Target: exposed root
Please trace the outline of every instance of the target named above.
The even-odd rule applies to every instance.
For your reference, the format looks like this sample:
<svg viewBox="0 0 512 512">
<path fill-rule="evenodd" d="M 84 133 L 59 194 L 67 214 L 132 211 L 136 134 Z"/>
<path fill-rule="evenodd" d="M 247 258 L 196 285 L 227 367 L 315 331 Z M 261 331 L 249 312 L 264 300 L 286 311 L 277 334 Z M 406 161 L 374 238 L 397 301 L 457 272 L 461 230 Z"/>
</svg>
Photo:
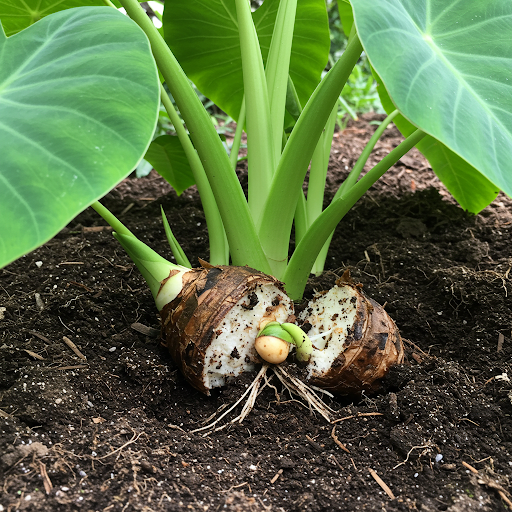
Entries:
<svg viewBox="0 0 512 512">
<path fill-rule="evenodd" d="M 249 396 L 239 416 L 233 419 L 230 423 L 234 423 L 238 421 L 241 423 L 245 417 L 249 414 L 253 407 L 260 390 L 260 385 L 262 380 L 266 375 L 269 365 L 264 364 L 251 384 L 238 400 L 225 412 L 221 416 L 211 423 L 200 428 L 190 431 L 193 433 L 213 429 L 214 426 L 241 403 L 248 393 Z M 216 431 L 225 428 L 228 424 L 215 428 Z M 265 384 L 262 389 L 265 387 Z"/>
<path fill-rule="evenodd" d="M 279 399 L 277 389 L 271 384 L 267 374 L 270 365 L 264 364 L 250 385 L 236 402 L 214 421 L 202 427 L 190 431 L 190 433 L 194 433 L 206 431 L 206 435 L 211 431 L 219 431 L 234 423 L 241 423 L 249 414 L 253 408 L 257 397 L 265 387 L 272 387 L 276 393 L 276 397 Z M 331 414 L 336 413 L 332 409 L 325 404 L 319 396 L 315 393 L 315 389 L 319 391 L 324 392 L 323 390 L 316 388 L 314 389 L 293 376 L 283 367 L 278 365 L 272 367 L 273 371 L 285 388 L 289 391 L 291 395 L 297 395 L 305 401 L 310 410 L 314 410 L 321 414 L 330 424 L 331 420 Z M 241 412 L 238 416 L 221 426 L 216 426 L 221 420 L 238 406 L 246 397 L 246 400 Z M 211 420 L 227 406 L 223 406 L 215 413 L 209 417 L 207 421 Z M 332 396 L 329 392 L 325 392 L 328 396 Z"/>
<path fill-rule="evenodd" d="M 297 395 L 306 401 L 310 408 L 315 410 L 325 418 L 327 422 L 331 422 L 330 414 L 335 412 L 323 402 L 323 401 L 315 392 L 312 388 L 295 377 L 290 374 L 284 367 L 277 366 L 273 368 L 275 374 L 290 393 Z"/>
</svg>

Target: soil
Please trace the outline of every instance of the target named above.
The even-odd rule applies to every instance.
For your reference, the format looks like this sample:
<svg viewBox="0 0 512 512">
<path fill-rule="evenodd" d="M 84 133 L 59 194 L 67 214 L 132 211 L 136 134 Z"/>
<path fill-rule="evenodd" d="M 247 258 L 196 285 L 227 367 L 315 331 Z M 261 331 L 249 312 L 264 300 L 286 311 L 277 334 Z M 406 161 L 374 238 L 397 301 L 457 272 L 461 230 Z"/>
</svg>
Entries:
<svg viewBox="0 0 512 512">
<path fill-rule="evenodd" d="M 498 511 L 511 509 L 512 447 L 512 281 L 512 200 L 502 195 L 478 216 L 468 215 L 455 204 L 419 153 L 414 151 L 402 159 L 348 214 L 336 231 L 323 277 L 312 279 L 306 294 L 329 287 L 347 267 L 372 298 L 385 305 L 406 340 L 406 362 L 390 371 L 377 394 L 346 398 L 323 397 L 337 420 L 331 424 L 286 391 L 274 377 L 256 400 L 254 409 L 242 423 L 231 423 L 240 407 L 220 421 L 221 431 L 196 432 L 216 411 L 234 403 L 254 376 L 247 375 L 208 397 L 194 390 L 179 374 L 158 338 L 159 321 L 151 295 L 140 275 L 94 210 L 84 212 L 50 242 L 0 271 L 0 511 L 28 510 L 47 511 L 306 511 Z M 156 174 L 142 179 L 128 178 L 103 200 L 139 238 L 171 259 L 159 215 L 162 204 L 190 260 L 208 259 L 206 223 L 194 188 L 178 197 Z M 375 128 L 370 122 L 382 118 L 368 115 L 336 134 L 328 178 L 328 197 L 332 195 Z M 374 163 L 402 140 L 399 132 L 388 128 L 370 160 Z"/>
</svg>

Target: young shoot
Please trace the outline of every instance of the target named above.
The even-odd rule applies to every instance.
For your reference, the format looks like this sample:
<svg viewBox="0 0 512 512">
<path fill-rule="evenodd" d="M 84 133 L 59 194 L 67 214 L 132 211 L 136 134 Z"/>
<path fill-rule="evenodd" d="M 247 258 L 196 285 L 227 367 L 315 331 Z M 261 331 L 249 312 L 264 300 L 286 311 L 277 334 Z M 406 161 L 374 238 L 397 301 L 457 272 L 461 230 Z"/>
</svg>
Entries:
<svg viewBox="0 0 512 512">
<path fill-rule="evenodd" d="M 306 362 L 310 359 L 313 348 L 311 340 L 301 328 L 294 324 L 290 323 L 269 322 L 258 334 L 255 344 L 256 350 L 262 359 L 272 364 L 279 364 L 285 361 L 291 344 L 295 345 L 297 360 L 302 362 Z"/>
</svg>

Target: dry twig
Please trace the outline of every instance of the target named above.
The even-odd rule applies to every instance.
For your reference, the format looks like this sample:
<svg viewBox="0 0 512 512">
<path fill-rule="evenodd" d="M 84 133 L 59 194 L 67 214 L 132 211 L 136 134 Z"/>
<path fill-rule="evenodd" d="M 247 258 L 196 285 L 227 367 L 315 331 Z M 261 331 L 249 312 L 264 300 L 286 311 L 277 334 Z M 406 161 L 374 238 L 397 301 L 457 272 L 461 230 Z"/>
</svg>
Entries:
<svg viewBox="0 0 512 512">
<path fill-rule="evenodd" d="M 350 453 L 349 449 L 342 443 L 339 440 L 335 433 L 336 426 L 333 426 L 332 433 L 331 431 L 331 436 L 336 444 L 343 450 L 348 453 Z"/>
<path fill-rule="evenodd" d="M 376 472 L 371 468 L 369 468 L 369 471 L 371 475 L 379 485 L 386 493 L 391 500 L 394 500 L 395 498 L 394 494 L 384 481 L 380 478 Z"/>
<path fill-rule="evenodd" d="M 82 354 L 80 350 L 78 348 L 68 337 L 64 336 L 63 335 L 63 340 L 66 345 L 80 358 L 85 361 L 87 360 L 86 356 Z"/>
<path fill-rule="evenodd" d="M 52 482 L 51 481 L 47 473 L 46 466 L 45 464 L 40 461 L 39 462 L 39 466 L 41 477 L 42 477 L 45 490 L 46 494 L 50 494 L 53 488 Z"/>
</svg>

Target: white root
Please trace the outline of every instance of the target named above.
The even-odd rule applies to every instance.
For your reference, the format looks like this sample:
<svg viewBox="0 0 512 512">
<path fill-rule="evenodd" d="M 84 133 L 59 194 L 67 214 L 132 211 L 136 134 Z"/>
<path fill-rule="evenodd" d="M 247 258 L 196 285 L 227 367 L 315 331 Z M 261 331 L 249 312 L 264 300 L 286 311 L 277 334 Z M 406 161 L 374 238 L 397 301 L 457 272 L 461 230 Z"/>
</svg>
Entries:
<svg viewBox="0 0 512 512">
<path fill-rule="evenodd" d="M 191 431 L 190 433 L 194 433 L 211 429 L 221 420 L 234 409 L 238 406 L 240 402 L 244 399 L 246 395 L 250 393 L 249 397 L 240 415 L 229 423 L 233 423 L 240 419 L 240 423 L 248 415 L 254 404 L 256 397 L 257 397 L 260 384 L 268 369 L 268 365 L 263 365 L 262 367 L 251 384 L 237 401 L 225 412 L 221 416 L 211 423 L 207 425 Z M 228 424 L 216 429 L 214 430 L 220 430 Z M 210 419 L 216 415 L 214 415 L 209 418 Z M 250 404 L 249 408 L 247 404 Z"/>
<path fill-rule="evenodd" d="M 270 380 L 267 376 L 267 371 L 270 365 L 264 364 L 250 385 L 236 402 L 220 416 L 214 421 L 200 428 L 190 431 L 192 433 L 206 431 L 205 437 L 212 431 L 220 431 L 230 424 L 241 423 L 247 417 L 254 407 L 255 401 L 265 387 L 270 387 L 274 389 L 277 399 L 279 400 L 276 387 L 270 384 Z M 284 387 L 289 391 L 291 395 L 297 395 L 305 401 L 310 410 L 314 410 L 321 414 L 327 422 L 331 423 L 331 415 L 336 413 L 316 394 L 315 389 L 293 376 L 282 366 L 273 366 L 272 369 Z M 247 396 L 247 398 L 240 414 L 229 422 L 221 426 L 215 427 L 221 420 L 238 406 Z M 214 417 L 227 406 L 222 406 L 218 411 L 208 418 L 208 422 Z M 315 387 L 317 391 L 324 393 L 332 397 L 332 394 L 321 389 Z"/>
<path fill-rule="evenodd" d="M 335 413 L 315 392 L 312 388 L 300 380 L 288 373 L 284 367 L 278 366 L 273 368 L 276 375 L 285 387 L 292 393 L 299 396 L 306 401 L 310 408 L 314 409 L 325 418 L 327 422 L 331 422 L 330 414 Z"/>
</svg>

